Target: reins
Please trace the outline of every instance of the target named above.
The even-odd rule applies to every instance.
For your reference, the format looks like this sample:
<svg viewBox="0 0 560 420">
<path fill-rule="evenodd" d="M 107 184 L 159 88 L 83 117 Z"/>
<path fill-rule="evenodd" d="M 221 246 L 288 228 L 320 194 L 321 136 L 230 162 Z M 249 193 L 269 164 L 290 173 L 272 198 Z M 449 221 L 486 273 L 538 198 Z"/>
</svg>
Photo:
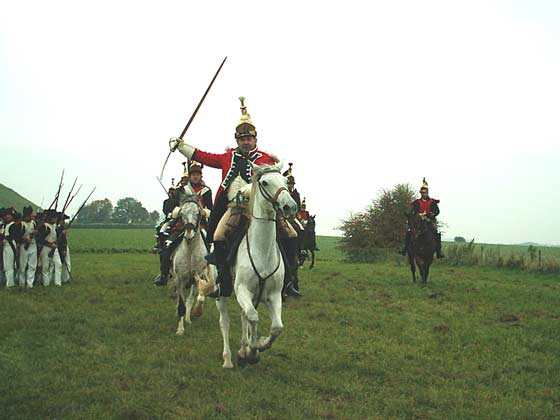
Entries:
<svg viewBox="0 0 560 420">
<path fill-rule="evenodd" d="M 282 259 L 281 255 L 278 255 L 278 250 L 277 248 L 278 263 L 275 269 L 271 273 L 264 277 L 259 273 L 255 264 L 251 253 L 250 244 L 247 231 L 246 237 L 247 251 L 252 268 L 259 280 L 259 288 L 257 298 L 254 304 L 256 310 L 261 300 L 265 281 L 273 276 L 279 269 Z M 256 180 L 260 192 L 267 201 L 271 203 L 275 211 L 278 211 L 277 202 L 280 194 L 284 191 L 288 191 L 287 187 L 280 187 L 274 195 L 270 195 L 262 185 L 259 179 Z M 255 217 L 251 212 L 251 217 L 255 219 L 273 222 L 276 222 L 276 219 Z"/>
</svg>

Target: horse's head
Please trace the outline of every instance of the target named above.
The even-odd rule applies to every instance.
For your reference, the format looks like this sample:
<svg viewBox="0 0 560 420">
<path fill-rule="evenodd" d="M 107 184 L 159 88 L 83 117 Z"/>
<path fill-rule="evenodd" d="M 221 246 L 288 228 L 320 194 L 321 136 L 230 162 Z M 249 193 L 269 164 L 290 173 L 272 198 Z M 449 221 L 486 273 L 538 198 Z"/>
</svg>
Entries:
<svg viewBox="0 0 560 420">
<path fill-rule="evenodd" d="M 287 217 L 294 217 L 297 211 L 297 205 L 291 196 L 287 188 L 287 179 L 281 174 L 282 162 L 272 165 L 256 165 L 251 163 L 254 174 L 253 179 L 254 186 L 252 199 L 256 201 L 255 193 L 259 194 L 267 202 L 271 204 L 275 211 L 280 213 Z M 255 201 L 254 206 L 260 205 Z"/>
<path fill-rule="evenodd" d="M 406 213 L 408 225 L 413 233 L 417 236 L 423 234 L 426 230 L 428 226 L 428 219 L 425 214 L 421 214 L 413 212 Z"/>
<path fill-rule="evenodd" d="M 309 215 L 308 218 L 306 226 L 306 229 L 314 233 L 316 224 L 315 219 L 316 215 Z"/>
<path fill-rule="evenodd" d="M 194 195 L 187 195 L 185 201 L 181 207 L 181 214 L 185 228 L 185 239 L 193 239 L 198 230 L 201 218 L 201 210 L 198 196 Z"/>
</svg>

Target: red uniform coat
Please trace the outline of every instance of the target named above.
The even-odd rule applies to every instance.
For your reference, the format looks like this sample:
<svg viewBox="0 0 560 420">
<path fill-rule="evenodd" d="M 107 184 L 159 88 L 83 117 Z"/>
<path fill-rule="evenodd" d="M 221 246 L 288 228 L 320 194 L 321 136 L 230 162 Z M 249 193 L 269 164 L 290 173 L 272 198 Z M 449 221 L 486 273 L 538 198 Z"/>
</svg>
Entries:
<svg viewBox="0 0 560 420">
<path fill-rule="evenodd" d="M 216 193 L 215 201 L 217 202 L 218 198 L 222 192 L 227 189 L 235 177 L 239 175 L 249 184 L 252 180 L 252 174 L 251 167 L 248 161 L 258 165 L 274 165 L 275 161 L 270 155 L 256 148 L 251 151 L 247 157 L 244 156 L 235 149 L 231 148 L 222 154 L 215 154 L 206 152 L 196 149 L 193 155 L 192 159 L 210 167 L 216 168 L 222 170 L 222 181 L 219 188 Z"/>
<path fill-rule="evenodd" d="M 438 204 L 440 200 L 429 198 L 426 200 L 421 199 L 417 199 L 409 204 L 413 208 L 416 213 L 425 213 L 433 217 L 438 215 L 440 211 L 439 210 Z"/>
</svg>

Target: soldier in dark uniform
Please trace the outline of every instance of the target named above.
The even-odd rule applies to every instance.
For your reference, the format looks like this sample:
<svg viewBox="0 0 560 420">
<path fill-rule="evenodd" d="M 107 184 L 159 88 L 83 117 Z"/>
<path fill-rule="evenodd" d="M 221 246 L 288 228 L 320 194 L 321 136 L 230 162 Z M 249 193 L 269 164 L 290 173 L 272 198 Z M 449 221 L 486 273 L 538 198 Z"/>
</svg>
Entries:
<svg viewBox="0 0 560 420">
<path fill-rule="evenodd" d="M 68 244 L 68 240 L 66 226 L 66 222 L 70 217 L 62 212 L 58 212 L 57 217 L 57 245 L 62 266 L 61 271 L 61 279 L 62 283 L 70 282 L 71 277 L 71 258 L 69 249 Z"/>
<path fill-rule="evenodd" d="M 437 258 L 444 258 L 442 252 L 441 233 L 438 231 L 436 218 L 440 212 L 438 204 L 441 200 L 430 198 L 429 193 L 428 184 L 425 178 L 423 178 L 423 183 L 421 189 L 420 188 L 421 197 L 410 203 L 410 205 L 414 214 L 422 214 L 427 216 L 430 228 L 432 229 L 436 239 L 436 254 Z M 406 256 L 408 248 L 410 243 L 411 235 L 410 229 L 407 229 L 404 246 L 400 253 Z"/>
<path fill-rule="evenodd" d="M 285 271 L 283 294 L 291 296 L 301 296 L 299 289 L 298 262 L 298 256 L 301 251 L 301 243 L 303 228 L 296 218 L 286 221 L 296 233 L 295 237 L 292 235 L 286 235 L 278 232 L 279 241 L 285 253 L 289 267 Z M 297 210 L 296 214 L 299 213 L 301 206 L 301 200 L 299 192 L 295 187 L 296 182 L 292 170 L 293 163 L 289 162 L 289 168 L 283 174 L 287 179 L 288 190 L 291 196 L 297 204 Z"/>
<path fill-rule="evenodd" d="M 175 190 L 172 198 L 168 204 L 167 210 L 170 210 L 170 219 L 165 226 L 164 234 L 167 238 L 162 244 L 160 255 L 160 278 L 153 283 L 157 286 L 163 286 L 167 284 L 171 265 L 171 256 L 172 250 L 169 246 L 182 230 L 182 226 L 175 225 L 180 217 L 180 210 L 187 196 L 198 195 L 201 206 L 202 212 L 201 228 L 205 228 L 213 206 L 211 189 L 207 187 L 202 179 L 202 165 L 195 161 L 189 161 L 188 166 L 185 166 L 183 175 L 180 186 Z M 188 164 L 185 161 L 184 165 Z"/>
</svg>

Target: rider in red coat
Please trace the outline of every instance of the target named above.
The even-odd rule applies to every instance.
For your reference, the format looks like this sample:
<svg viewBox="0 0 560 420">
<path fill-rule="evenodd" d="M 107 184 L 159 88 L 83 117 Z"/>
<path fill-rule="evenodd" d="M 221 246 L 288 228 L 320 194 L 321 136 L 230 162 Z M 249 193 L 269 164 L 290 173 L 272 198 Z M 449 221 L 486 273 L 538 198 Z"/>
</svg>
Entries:
<svg viewBox="0 0 560 420">
<path fill-rule="evenodd" d="M 273 157 L 257 148 L 257 132 L 244 103 L 245 98 L 241 96 L 241 118 L 236 128 L 235 136 L 237 143 L 237 148 L 228 148 L 225 153 L 219 154 L 208 153 L 185 143 L 180 139 L 171 139 L 169 144 L 172 151 L 177 149 L 188 158 L 195 160 L 207 166 L 222 170 L 222 180 L 216 195 L 213 209 L 208 225 L 208 241 L 214 243 L 214 253 L 209 256 L 208 261 L 218 267 L 217 290 L 209 295 L 211 297 L 230 296 L 232 291 L 232 281 L 230 269 L 227 263 L 228 249 L 226 240 L 239 219 L 238 215 L 241 208 L 246 207 L 247 203 L 244 196 L 252 181 L 252 169 L 249 162 L 259 165 L 267 164 L 272 165 L 277 162 Z"/>
<path fill-rule="evenodd" d="M 436 218 L 440 212 L 438 204 L 441 200 L 434 199 L 429 196 L 429 192 L 428 185 L 424 177 L 422 186 L 420 190 L 421 197 L 410 203 L 410 205 L 414 214 L 423 214 L 427 216 L 429 221 L 429 225 L 432 229 L 436 238 L 436 252 L 437 258 L 443 258 L 441 246 L 441 233 L 438 232 L 437 227 L 437 222 Z M 400 251 L 402 255 L 406 255 L 410 241 L 410 229 L 408 229 L 406 233 L 404 248 Z"/>
</svg>

